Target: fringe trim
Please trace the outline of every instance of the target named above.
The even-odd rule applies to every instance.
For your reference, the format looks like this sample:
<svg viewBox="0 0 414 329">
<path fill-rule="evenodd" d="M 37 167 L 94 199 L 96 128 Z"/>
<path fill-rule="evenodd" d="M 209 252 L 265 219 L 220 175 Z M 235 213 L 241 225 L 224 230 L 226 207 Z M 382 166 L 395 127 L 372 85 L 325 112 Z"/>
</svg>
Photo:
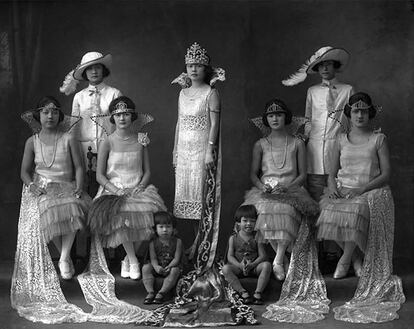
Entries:
<svg viewBox="0 0 414 329">
<path fill-rule="evenodd" d="M 84 224 L 80 217 L 72 217 L 70 221 L 66 221 L 57 223 L 53 223 L 43 228 L 41 228 L 41 230 L 44 236 L 46 242 L 52 241 L 51 240 L 55 237 L 64 235 L 75 232 L 84 228 Z"/>
<path fill-rule="evenodd" d="M 149 240 L 153 234 L 153 230 L 149 227 L 141 229 L 135 229 L 122 227 L 109 235 L 100 235 L 101 242 L 103 247 L 110 248 L 114 248 L 125 242 L 131 242 Z"/>
</svg>

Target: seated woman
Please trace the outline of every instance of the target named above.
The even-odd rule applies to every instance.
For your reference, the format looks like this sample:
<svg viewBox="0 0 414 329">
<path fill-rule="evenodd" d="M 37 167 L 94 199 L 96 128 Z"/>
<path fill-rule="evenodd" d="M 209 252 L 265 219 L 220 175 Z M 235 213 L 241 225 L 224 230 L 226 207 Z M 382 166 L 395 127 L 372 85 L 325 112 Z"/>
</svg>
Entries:
<svg viewBox="0 0 414 329">
<path fill-rule="evenodd" d="M 149 139 L 146 135 L 135 131 L 133 122 L 140 118 L 135 110 L 135 104 L 125 95 L 112 100 L 109 107 L 110 115 L 110 122 L 116 126 L 115 131 L 102 142 L 99 148 L 97 164 L 97 180 L 101 185 L 95 198 L 88 217 L 89 225 L 92 233 L 98 235 L 103 247 L 116 247 L 122 244 L 127 254 L 126 258 L 122 261 L 121 276 L 136 280 L 142 277 L 136 253 L 137 244 L 150 239 L 154 223 L 153 214 L 158 211 L 166 210 L 165 206 L 155 187 L 149 184 L 150 174 L 150 166 L 148 150 Z M 139 130 L 143 125 L 138 120 Z"/>
<path fill-rule="evenodd" d="M 303 142 L 289 133 L 287 127 L 292 121 L 292 113 L 281 99 L 272 99 L 266 104 L 262 119 L 264 125 L 269 128 L 270 133 L 256 142 L 253 149 L 251 172 L 251 179 L 254 187 L 246 193 L 244 204 L 251 204 L 255 206 L 258 212 L 258 219 L 256 225 L 259 242 L 265 241 L 270 243 L 276 253 L 273 263 L 273 270 L 277 280 L 284 280 L 287 272 L 288 262 L 285 254 L 287 247 L 295 242 L 300 224 L 303 218 L 309 215 L 316 215 L 319 209 L 317 203 L 311 198 L 303 187 L 306 176 L 306 163 L 305 146 Z"/>
<path fill-rule="evenodd" d="M 320 203 L 321 207 L 321 212 L 317 222 L 318 231 L 317 235 L 319 239 L 335 240 L 343 250 L 343 254 L 338 263 L 334 275 L 335 280 L 345 277 L 348 273 L 352 258 L 357 249 L 365 254 L 364 266 L 361 270 L 362 274 L 353 300 L 344 306 L 334 309 L 336 319 L 354 322 L 381 322 L 391 320 L 397 317 L 396 311 L 404 298 L 400 279 L 392 275 L 392 253 L 394 218 L 394 205 L 390 189 L 387 184 L 390 176 L 390 166 L 389 153 L 385 135 L 374 131 L 369 122 L 376 116 L 376 109 L 372 104 L 370 96 L 365 93 L 355 93 L 350 99 L 344 110 L 345 115 L 350 118 L 352 126 L 350 133 L 340 135 L 337 142 L 336 158 L 328 179 L 328 187 Z M 384 312 L 387 308 L 390 312 Z"/>
<path fill-rule="evenodd" d="M 48 323 L 75 322 L 86 321 L 86 314 L 74 305 L 68 304 L 63 294 L 46 244 L 52 239 L 60 253 L 59 264 L 60 275 L 64 279 L 71 279 L 75 271 L 69 254 L 77 231 L 83 227 L 90 199 L 87 195 L 82 193 L 83 169 L 77 143 L 68 132 L 75 122 L 79 120 L 64 115 L 57 100 L 50 96 L 45 96 L 38 104 L 37 109 L 25 112 L 22 117 L 33 130 L 34 135 L 27 139 L 25 146 L 21 168 L 21 178 L 24 184 L 20 210 L 17 245 L 11 291 L 11 303 L 13 308 L 17 309 L 20 315 L 32 321 Z"/>
</svg>

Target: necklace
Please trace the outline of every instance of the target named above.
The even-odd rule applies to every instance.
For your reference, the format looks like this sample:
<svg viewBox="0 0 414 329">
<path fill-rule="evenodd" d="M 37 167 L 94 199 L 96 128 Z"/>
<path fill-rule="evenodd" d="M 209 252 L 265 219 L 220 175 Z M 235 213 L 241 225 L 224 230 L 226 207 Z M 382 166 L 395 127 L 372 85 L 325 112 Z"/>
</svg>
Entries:
<svg viewBox="0 0 414 329">
<path fill-rule="evenodd" d="M 270 145 L 271 149 L 271 154 L 272 160 L 274 164 L 277 169 L 282 169 L 284 166 L 286 162 L 287 153 L 288 137 L 286 134 L 285 140 L 284 153 L 283 158 L 281 163 L 279 165 L 275 160 L 273 150 L 272 140 L 267 137 L 266 138 Z"/>
<path fill-rule="evenodd" d="M 51 160 L 50 164 L 47 164 L 45 160 L 43 149 L 43 144 L 40 139 L 40 135 L 39 134 L 40 148 L 42 158 L 42 161 L 45 167 L 48 168 L 52 167 L 53 163 L 54 164 L 56 156 L 57 144 L 57 140 L 58 140 L 57 136 L 58 134 L 56 131 L 55 135 L 55 139 L 54 143 L 52 160 Z"/>
<path fill-rule="evenodd" d="M 119 138 L 124 141 L 126 141 L 130 139 L 131 137 L 132 136 L 125 137 L 121 137 L 116 130 L 115 133 L 118 137 Z"/>
</svg>

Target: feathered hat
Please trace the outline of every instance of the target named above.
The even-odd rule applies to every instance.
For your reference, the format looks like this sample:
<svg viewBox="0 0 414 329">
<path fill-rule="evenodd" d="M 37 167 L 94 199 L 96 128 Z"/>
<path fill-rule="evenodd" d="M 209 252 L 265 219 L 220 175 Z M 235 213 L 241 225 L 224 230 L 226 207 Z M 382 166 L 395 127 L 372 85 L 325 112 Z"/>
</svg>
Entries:
<svg viewBox="0 0 414 329">
<path fill-rule="evenodd" d="M 77 87 L 78 82 L 84 80 L 82 75 L 86 68 L 92 65 L 96 64 L 100 64 L 104 65 L 108 70 L 112 62 L 112 55 L 110 54 L 105 55 L 105 56 L 98 52 L 88 52 L 82 56 L 81 62 L 76 68 L 68 73 L 65 78 L 61 87 L 60 88 L 60 92 L 65 93 L 63 94 L 69 95 L 75 92 Z"/>
<path fill-rule="evenodd" d="M 289 78 L 282 81 L 282 84 L 286 86 L 292 86 L 300 83 L 305 80 L 308 74 L 312 74 L 317 73 L 316 69 L 318 64 L 324 61 L 332 60 L 340 63 L 340 67 L 337 68 L 337 72 L 342 72 L 348 62 L 350 54 L 345 49 L 341 48 L 335 48 L 330 46 L 326 46 L 321 48 L 314 53 L 301 67 L 297 72 L 289 76 Z"/>
<path fill-rule="evenodd" d="M 185 57 L 185 64 L 200 64 L 208 66 L 210 65 L 210 58 L 205 49 L 200 46 L 196 41 L 187 50 Z M 213 73 L 209 83 L 212 87 L 217 81 L 225 81 L 225 69 L 212 67 Z M 191 86 L 191 80 L 186 72 L 183 72 L 176 78 L 170 84 L 178 83 L 183 89 Z"/>
</svg>

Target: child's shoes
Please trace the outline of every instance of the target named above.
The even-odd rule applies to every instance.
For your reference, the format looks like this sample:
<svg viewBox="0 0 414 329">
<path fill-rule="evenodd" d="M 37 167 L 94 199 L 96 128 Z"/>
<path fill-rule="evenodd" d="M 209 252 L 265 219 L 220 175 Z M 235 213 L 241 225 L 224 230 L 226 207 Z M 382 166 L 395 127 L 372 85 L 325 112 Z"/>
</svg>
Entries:
<svg viewBox="0 0 414 329">
<path fill-rule="evenodd" d="M 163 293 L 160 292 L 159 291 L 153 300 L 153 303 L 156 304 L 160 304 L 164 303 L 164 301 L 165 297 Z"/>
<path fill-rule="evenodd" d="M 243 301 L 244 304 L 250 304 L 252 303 L 252 299 L 249 293 L 245 290 L 241 292 L 241 297 Z"/>
<path fill-rule="evenodd" d="M 155 295 L 154 292 L 149 292 L 145 298 L 143 303 L 146 304 L 152 304 L 154 300 Z"/>
<path fill-rule="evenodd" d="M 263 305 L 262 293 L 256 291 L 253 296 L 253 304 L 258 305 Z"/>
</svg>

